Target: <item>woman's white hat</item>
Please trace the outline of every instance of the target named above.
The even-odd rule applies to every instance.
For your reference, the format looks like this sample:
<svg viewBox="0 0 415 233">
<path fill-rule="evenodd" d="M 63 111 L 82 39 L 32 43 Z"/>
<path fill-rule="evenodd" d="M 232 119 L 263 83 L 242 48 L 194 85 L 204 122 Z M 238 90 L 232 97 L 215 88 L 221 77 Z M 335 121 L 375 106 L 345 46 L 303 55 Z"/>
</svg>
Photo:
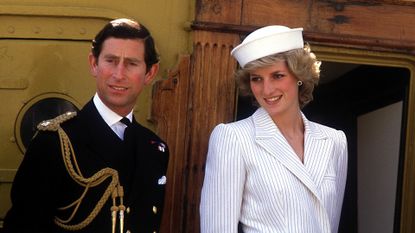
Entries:
<svg viewBox="0 0 415 233">
<path fill-rule="evenodd" d="M 257 59 L 270 55 L 304 47 L 303 38 L 302 34 L 303 28 L 296 28 L 292 29 L 284 26 L 276 25 L 271 25 L 256 30 L 248 35 L 243 41 L 243 42 L 236 47 L 231 51 L 231 55 L 238 61 L 241 67 L 243 67 L 248 63 Z"/>
</svg>

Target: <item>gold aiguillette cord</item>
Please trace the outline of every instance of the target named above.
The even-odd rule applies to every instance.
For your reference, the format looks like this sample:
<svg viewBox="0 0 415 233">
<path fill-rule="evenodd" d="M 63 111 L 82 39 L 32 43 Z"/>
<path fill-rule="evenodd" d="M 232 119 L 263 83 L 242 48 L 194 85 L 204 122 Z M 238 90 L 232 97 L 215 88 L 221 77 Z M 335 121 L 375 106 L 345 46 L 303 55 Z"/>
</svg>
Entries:
<svg viewBox="0 0 415 233">
<path fill-rule="evenodd" d="M 126 208 L 123 204 L 123 199 L 124 193 L 123 188 L 120 184 L 116 189 L 115 188 L 112 194 L 113 204 L 113 206 L 111 208 L 112 231 L 112 233 L 115 233 L 116 229 L 117 217 L 117 212 L 119 212 L 119 221 L 120 221 L 119 225 L 120 233 L 123 233 L 124 229 L 124 213 Z M 117 206 L 116 200 L 118 196 L 121 204 Z"/>
</svg>

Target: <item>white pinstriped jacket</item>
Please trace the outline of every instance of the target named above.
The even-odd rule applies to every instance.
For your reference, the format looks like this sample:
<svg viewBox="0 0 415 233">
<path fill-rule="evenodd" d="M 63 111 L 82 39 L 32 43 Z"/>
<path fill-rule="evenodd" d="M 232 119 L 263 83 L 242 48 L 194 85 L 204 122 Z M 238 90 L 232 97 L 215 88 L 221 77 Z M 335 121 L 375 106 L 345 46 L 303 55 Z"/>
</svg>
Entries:
<svg viewBox="0 0 415 233">
<path fill-rule="evenodd" d="M 345 134 L 341 131 L 309 121 L 303 116 L 305 131 L 304 163 L 302 163 L 265 110 L 260 107 L 252 116 L 240 121 L 216 126 L 210 137 L 200 208 L 201 224 L 201 233 L 236 233 L 238 222 L 242 222 L 244 233 L 337 233 L 345 187 L 347 168 L 347 142 Z"/>
</svg>

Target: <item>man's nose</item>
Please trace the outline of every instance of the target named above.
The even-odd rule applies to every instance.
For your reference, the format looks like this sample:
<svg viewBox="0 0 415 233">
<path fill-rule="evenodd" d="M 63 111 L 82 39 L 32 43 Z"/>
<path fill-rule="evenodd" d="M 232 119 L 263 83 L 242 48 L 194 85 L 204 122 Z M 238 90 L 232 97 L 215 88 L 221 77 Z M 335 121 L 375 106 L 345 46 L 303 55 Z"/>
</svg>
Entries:
<svg viewBox="0 0 415 233">
<path fill-rule="evenodd" d="M 114 77 L 118 78 L 116 79 L 121 79 L 125 77 L 125 72 L 126 68 L 124 64 L 121 62 L 120 61 L 117 65 L 114 73 Z"/>
</svg>

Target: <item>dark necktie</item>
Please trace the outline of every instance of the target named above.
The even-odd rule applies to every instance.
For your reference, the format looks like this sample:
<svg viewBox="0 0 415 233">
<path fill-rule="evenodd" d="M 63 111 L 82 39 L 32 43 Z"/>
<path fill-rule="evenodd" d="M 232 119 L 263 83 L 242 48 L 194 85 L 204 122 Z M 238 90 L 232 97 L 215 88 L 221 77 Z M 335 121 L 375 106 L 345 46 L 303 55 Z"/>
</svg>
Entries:
<svg viewBox="0 0 415 233">
<path fill-rule="evenodd" d="M 122 123 L 126 125 L 127 126 L 124 131 L 123 135 L 123 139 L 126 151 L 125 150 L 126 153 L 118 157 L 121 159 L 120 164 L 119 172 L 121 183 L 124 184 L 124 192 L 127 193 L 130 191 L 130 186 L 134 172 L 135 163 L 134 142 L 134 132 L 133 128 L 132 123 L 128 118 L 124 117 L 119 121 Z"/>
<path fill-rule="evenodd" d="M 125 141 L 128 135 L 129 127 L 130 127 L 132 123 L 131 122 L 128 118 L 124 117 L 119 121 L 121 122 L 127 126 L 124 131 L 124 135 L 123 137 Z"/>
</svg>

